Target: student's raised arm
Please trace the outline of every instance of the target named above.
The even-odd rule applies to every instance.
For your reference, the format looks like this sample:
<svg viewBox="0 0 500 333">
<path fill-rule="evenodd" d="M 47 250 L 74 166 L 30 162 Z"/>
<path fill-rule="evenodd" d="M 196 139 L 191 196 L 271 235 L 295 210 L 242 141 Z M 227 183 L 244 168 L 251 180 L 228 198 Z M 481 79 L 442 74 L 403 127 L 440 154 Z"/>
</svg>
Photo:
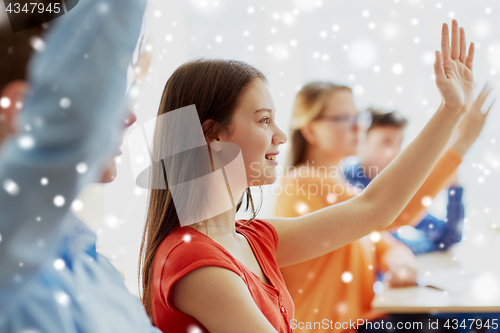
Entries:
<svg viewBox="0 0 500 333">
<path fill-rule="evenodd" d="M 277 258 L 279 266 L 286 266 L 320 256 L 347 244 L 375 230 L 384 228 L 393 222 L 410 200 L 427 177 L 448 143 L 457 127 L 469 108 L 473 100 L 474 82 L 472 68 L 474 47 L 472 43 L 467 56 L 466 49 L 465 33 L 462 27 L 459 31 L 457 22 L 453 20 L 450 46 L 448 26 L 444 24 L 442 30 L 441 52 L 436 52 L 435 70 L 437 86 L 443 99 L 442 105 L 414 141 L 380 174 L 370 184 L 361 195 L 349 200 L 300 217 L 289 219 L 272 218 L 268 221 L 275 226 L 279 236 Z"/>
<path fill-rule="evenodd" d="M 102 169 L 116 151 L 126 112 L 125 103 L 126 73 L 140 30 L 146 0 L 88 0 L 79 2 L 75 8 L 57 20 L 55 27 L 49 32 L 44 51 L 36 55 L 29 68 L 29 81 L 31 92 L 20 115 L 18 133 L 4 144 L 0 159 L 0 312 L 24 286 L 28 286 L 30 281 L 42 266 L 53 260 L 61 228 L 73 200 L 84 185 L 99 180 L 102 174 Z"/>
</svg>

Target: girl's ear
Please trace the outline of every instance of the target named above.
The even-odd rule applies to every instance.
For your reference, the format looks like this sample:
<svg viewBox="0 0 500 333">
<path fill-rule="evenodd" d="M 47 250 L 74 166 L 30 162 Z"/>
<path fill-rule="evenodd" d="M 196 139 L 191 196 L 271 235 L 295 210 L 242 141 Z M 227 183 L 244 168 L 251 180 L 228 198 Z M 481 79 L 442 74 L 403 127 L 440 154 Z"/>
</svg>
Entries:
<svg viewBox="0 0 500 333">
<path fill-rule="evenodd" d="M 221 139 L 217 137 L 216 139 L 210 139 L 209 136 L 214 132 L 213 129 L 215 122 L 211 119 L 207 119 L 202 125 L 202 129 L 205 135 L 205 138 L 211 149 L 215 152 L 220 152 L 222 149 L 222 145 L 220 140 Z"/>
<path fill-rule="evenodd" d="M 221 143 L 219 138 L 218 138 L 214 141 L 210 142 L 210 145 L 211 149 L 215 152 L 220 152 L 222 149 L 222 143 Z"/>
<path fill-rule="evenodd" d="M 315 134 L 314 129 L 311 122 L 300 128 L 300 130 L 301 133 L 307 142 L 311 145 L 316 145 L 316 141 L 317 142 Z"/>
</svg>

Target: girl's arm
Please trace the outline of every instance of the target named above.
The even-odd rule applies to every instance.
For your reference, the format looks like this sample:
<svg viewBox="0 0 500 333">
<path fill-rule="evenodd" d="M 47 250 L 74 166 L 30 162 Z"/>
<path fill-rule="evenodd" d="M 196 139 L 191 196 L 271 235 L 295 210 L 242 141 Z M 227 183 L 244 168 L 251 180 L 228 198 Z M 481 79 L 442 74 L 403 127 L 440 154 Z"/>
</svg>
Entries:
<svg viewBox="0 0 500 333">
<path fill-rule="evenodd" d="M 180 311 L 195 318 L 203 324 L 207 331 L 221 333 L 231 333 L 235 332 L 248 333 L 260 332 L 265 333 L 277 333 L 276 329 L 273 327 L 256 304 L 242 278 L 235 273 L 227 269 L 213 266 L 207 266 L 196 269 L 178 281 L 174 286 L 172 297 L 173 305 Z"/>
<path fill-rule="evenodd" d="M 429 174 L 462 119 L 467 112 L 473 99 L 474 83 L 472 68 L 474 48 L 472 43 L 467 54 L 464 29 L 459 30 L 457 22 L 453 19 L 451 47 L 450 48 L 448 26 L 444 24 L 442 30 L 441 53 L 437 51 L 435 65 L 436 83 L 443 99 L 441 106 L 414 141 L 377 177 L 369 185 L 362 194 L 345 202 L 322 209 L 313 213 L 290 219 L 280 218 L 269 219 L 276 229 L 279 236 L 277 258 L 279 266 L 285 266 L 311 259 L 332 251 L 353 241 L 373 231 L 388 226 L 400 213 L 414 195 Z"/>
</svg>

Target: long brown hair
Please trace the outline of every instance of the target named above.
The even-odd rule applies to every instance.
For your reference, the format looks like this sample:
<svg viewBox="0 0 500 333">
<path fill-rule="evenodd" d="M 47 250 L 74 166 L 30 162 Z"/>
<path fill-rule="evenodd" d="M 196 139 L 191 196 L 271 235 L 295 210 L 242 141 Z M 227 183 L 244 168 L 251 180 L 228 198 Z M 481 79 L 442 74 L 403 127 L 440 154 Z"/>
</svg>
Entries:
<svg viewBox="0 0 500 333">
<path fill-rule="evenodd" d="M 203 131 L 207 141 L 215 139 L 218 133 L 226 129 L 231 121 L 234 111 L 238 105 L 241 97 L 252 80 L 259 79 L 267 83 L 264 74 L 252 66 L 242 61 L 215 59 L 197 59 L 183 64 L 173 73 L 166 83 L 162 96 L 158 112 L 158 116 L 177 109 L 194 104 L 196 107 L 200 122 L 203 126 Z M 167 183 L 165 189 L 154 189 L 150 190 L 148 211 L 140 250 L 139 267 L 139 281 L 142 274 L 142 300 L 149 317 L 153 322 L 151 298 L 152 274 L 154 259 L 157 249 L 165 238 L 180 225 L 178 215 Z M 175 144 L 165 141 L 162 129 L 157 121 L 153 142 L 153 153 L 154 157 L 162 149 L 162 145 Z M 249 187 L 245 191 L 247 201 L 245 209 L 251 208 L 252 216 L 246 223 L 254 219 L 258 212 L 254 204 Z M 162 160 L 163 170 L 153 170 L 151 176 L 152 182 L 158 181 L 160 176 L 166 184 L 165 165 Z M 176 170 L 183 170 L 181 166 L 189 161 L 177 161 Z M 236 206 L 237 212 L 242 204 L 243 196 Z"/>
<path fill-rule="evenodd" d="M 289 155 L 288 162 L 288 166 L 297 166 L 305 161 L 305 155 L 307 151 L 308 143 L 301 132 L 301 128 L 319 116 L 323 113 L 327 98 L 337 91 L 344 90 L 351 90 L 349 87 L 328 82 L 316 81 L 307 84 L 302 87 L 297 94 L 294 103 L 292 112 Z"/>
</svg>

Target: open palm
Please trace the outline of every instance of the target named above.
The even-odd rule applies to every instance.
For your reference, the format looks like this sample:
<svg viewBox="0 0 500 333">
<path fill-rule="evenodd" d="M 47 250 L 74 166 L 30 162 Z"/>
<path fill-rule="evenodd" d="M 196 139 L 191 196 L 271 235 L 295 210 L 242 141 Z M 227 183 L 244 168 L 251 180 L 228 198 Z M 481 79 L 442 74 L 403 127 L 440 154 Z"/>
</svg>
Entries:
<svg viewBox="0 0 500 333">
<path fill-rule="evenodd" d="M 453 20 L 452 24 L 451 43 L 450 47 L 448 24 L 443 24 L 442 30 L 441 53 L 436 50 L 436 61 L 434 67 L 436 78 L 436 84 L 446 105 L 466 113 L 473 101 L 474 89 L 474 80 L 472 68 L 474 53 L 474 45 L 472 42 L 467 55 L 466 48 L 465 32 L 463 28 L 459 29 L 457 21 Z"/>
</svg>

